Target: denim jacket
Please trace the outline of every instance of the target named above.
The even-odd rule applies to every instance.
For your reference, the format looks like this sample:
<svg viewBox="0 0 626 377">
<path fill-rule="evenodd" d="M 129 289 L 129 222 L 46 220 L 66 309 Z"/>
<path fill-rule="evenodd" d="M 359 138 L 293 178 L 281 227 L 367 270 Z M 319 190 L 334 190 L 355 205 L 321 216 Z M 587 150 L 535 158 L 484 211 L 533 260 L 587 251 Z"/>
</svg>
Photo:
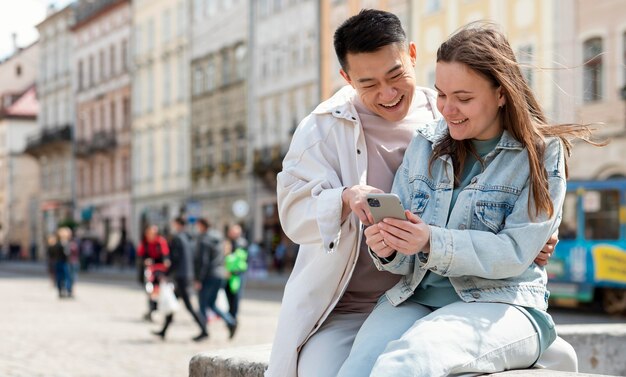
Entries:
<svg viewBox="0 0 626 377">
<path fill-rule="evenodd" d="M 547 138 L 544 160 L 554 212 L 550 219 L 545 212 L 535 216 L 534 201 L 529 205 L 529 186 L 530 170 L 526 148 L 505 130 L 495 149 L 485 157 L 485 167 L 459 195 L 448 219 L 454 183 L 453 165 L 450 156 L 446 155 L 435 160 L 429 175 L 429 161 L 435 143 L 449 131 L 444 120 L 420 128 L 406 151 L 403 162 L 396 174 L 392 191 L 400 197 L 402 204 L 430 225 L 430 254 L 419 253 L 409 256 L 399 254 L 387 264 L 374 257 L 377 268 L 404 275 L 400 282 L 386 293 L 390 302 L 396 306 L 411 296 L 428 271 L 449 277 L 450 281 L 460 298 L 466 302 L 500 302 L 546 310 L 549 293 L 546 288 L 547 277 L 546 270 L 533 262 L 538 252 L 558 227 L 566 188 L 564 153 L 560 139 Z"/>
</svg>

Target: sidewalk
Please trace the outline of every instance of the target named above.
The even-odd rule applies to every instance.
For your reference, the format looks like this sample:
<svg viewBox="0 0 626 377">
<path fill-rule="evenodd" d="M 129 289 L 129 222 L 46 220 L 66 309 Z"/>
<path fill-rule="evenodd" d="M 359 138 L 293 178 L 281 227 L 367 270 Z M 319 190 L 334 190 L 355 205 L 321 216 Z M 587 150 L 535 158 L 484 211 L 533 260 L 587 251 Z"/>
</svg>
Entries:
<svg viewBox="0 0 626 377">
<path fill-rule="evenodd" d="M 128 267 L 122 268 L 111 266 L 104 266 L 86 271 L 79 271 L 78 278 L 90 281 L 129 282 L 137 283 L 137 271 L 133 268 Z M 258 271 L 250 271 L 247 277 L 246 287 L 254 289 L 258 289 L 283 290 L 288 278 L 287 274 L 280 275 L 274 272 L 270 272 L 265 274 Z M 39 261 L 34 262 L 30 261 L 14 261 L 0 260 L 0 271 L 5 271 L 27 275 L 46 276 L 47 271 L 45 262 Z"/>
</svg>

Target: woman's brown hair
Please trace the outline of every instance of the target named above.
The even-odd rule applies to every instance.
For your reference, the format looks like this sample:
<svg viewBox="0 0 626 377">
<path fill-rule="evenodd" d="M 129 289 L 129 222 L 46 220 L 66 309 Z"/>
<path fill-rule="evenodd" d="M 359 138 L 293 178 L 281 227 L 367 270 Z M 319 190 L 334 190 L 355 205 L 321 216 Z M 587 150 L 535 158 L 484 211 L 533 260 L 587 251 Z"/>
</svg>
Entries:
<svg viewBox="0 0 626 377">
<path fill-rule="evenodd" d="M 550 125 L 542 109 L 522 74 L 512 49 L 505 36 L 493 24 L 484 22 L 472 22 L 456 32 L 440 46 L 437 52 L 437 62 L 462 63 L 480 74 L 492 83 L 495 88 L 500 87 L 506 99 L 505 105 L 501 107 L 498 114 L 502 127 L 527 148 L 530 167 L 530 188 L 528 210 L 532 215 L 531 204 L 534 200 L 535 214 L 546 213 L 551 217 L 554 211 L 549 193 L 547 172 L 543 165 L 545 150 L 545 137 L 550 136 L 559 137 L 566 149 L 568 156 L 571 150 L 571 140 L 578 138 L 596 145 L 601 145 L 590 140 L 591 132 L 589 125 L 577 124 L 566 124 Z M 430 161 L 430 168 L 437 158 L 444 155 L 450 155 L 453 161 L 456 185 L 460 180 L 460 175 L 469 154 L 477 155 L 469 140 L 455 140 L 448 134 L 436 143 Z"/>
</svg>

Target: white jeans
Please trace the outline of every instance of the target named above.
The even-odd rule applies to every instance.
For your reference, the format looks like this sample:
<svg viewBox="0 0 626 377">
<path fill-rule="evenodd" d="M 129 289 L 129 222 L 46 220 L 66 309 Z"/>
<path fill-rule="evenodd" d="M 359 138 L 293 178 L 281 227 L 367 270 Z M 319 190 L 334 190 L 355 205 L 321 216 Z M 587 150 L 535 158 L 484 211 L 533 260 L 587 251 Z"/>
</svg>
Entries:
<svg viewBox="0 0 626 377">
<path fill-rule="evenodd" d="M 298 364 L 298 377 L 335 377 L 348 356 L 357 333 L 367 318 L 367 314 L 340 314 L 332 313 L 318 331 L 309 339 L 300 352 Z M 577 372 L 577 356 L 571 345 L 558 336 L 556 341 L 546 350 L 534 367 L 563 371 Z M 398 338 L 403 334 L 399 334 Z"/>
<path fill-rule="evenodd" d="M 313 336 L 308 340 L 299 353 L 298 366 L 298 377 L 335 377 L 351 350 L 356 335 L 368 316 L 368 313 L 360 313 L 340 314 L 332 313 Z"/>
<path fill-rule="evenodd" d="M 538 357 L 540 348 L 536 330 L 526 316 L 514 306 L 497 303 L 474 303 L 456 302 L 434 311 L 422 305 L 408 301 L 397 307 L 393 306 L 383 297 L 377 306 L 360 329 L 348 358 L 337 376 L 344 377 L 376 376 L 412 377 L 460 376 L 469 376 L 506 370 L 531 367 Z"/>
</svg>

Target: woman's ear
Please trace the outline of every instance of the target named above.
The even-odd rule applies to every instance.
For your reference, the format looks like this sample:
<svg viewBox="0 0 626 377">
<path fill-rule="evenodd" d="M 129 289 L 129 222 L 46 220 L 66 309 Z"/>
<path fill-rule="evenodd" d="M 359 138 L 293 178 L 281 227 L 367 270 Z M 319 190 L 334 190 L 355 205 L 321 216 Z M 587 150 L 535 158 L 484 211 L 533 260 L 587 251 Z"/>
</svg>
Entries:
<svg viewBox="0 0 626 377">
<path fill-rule="evenodd" d="M 506 103 L 507 97 L 506 97 L 504 89 L 500 86 L 499 86 L 496 93 L 497 95 L 498 107 L 501 108 L 506 105 Z"/>
</svg>

